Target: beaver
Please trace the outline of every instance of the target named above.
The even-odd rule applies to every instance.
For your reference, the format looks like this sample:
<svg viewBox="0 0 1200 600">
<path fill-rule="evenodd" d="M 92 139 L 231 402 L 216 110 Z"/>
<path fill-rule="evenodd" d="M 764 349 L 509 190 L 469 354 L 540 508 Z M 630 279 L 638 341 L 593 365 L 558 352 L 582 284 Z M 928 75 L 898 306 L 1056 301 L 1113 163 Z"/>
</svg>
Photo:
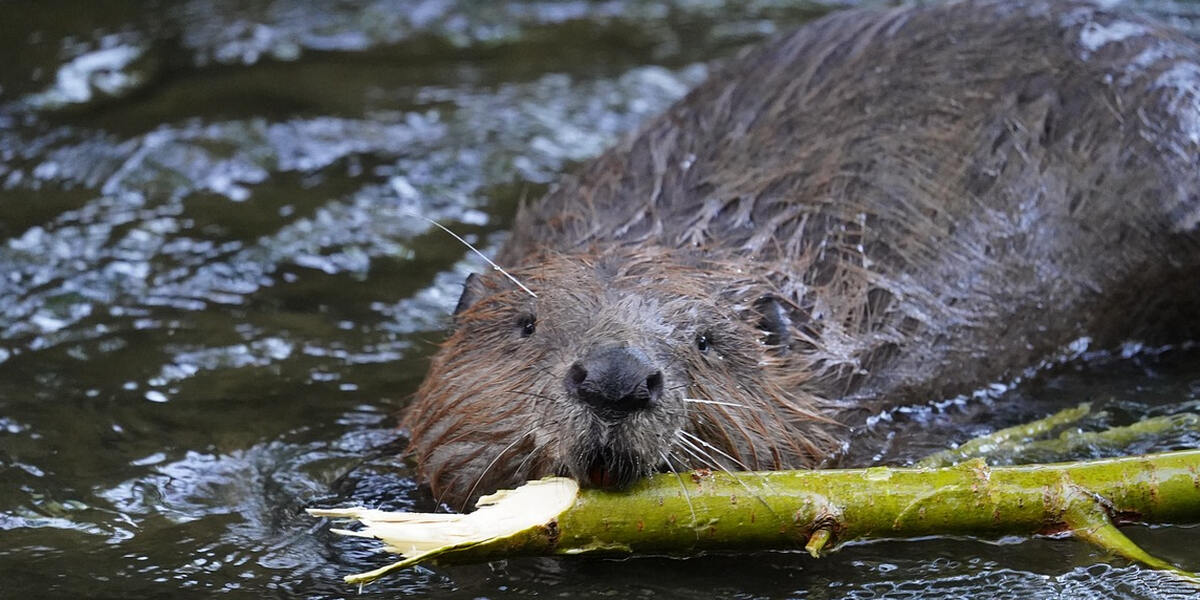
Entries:
<svg viewBox="0 0 1200 600">
<path fill-rule="evenodd" d="M 571 476 L 585 485 L 617 489 L 653 472 L 705 467 L 758 470 L 823 466 L 844 450 L 855 418 L 888 405 L 951 398 L 1038 367 L 1073 343 L 1108 349 L 1130 339 L 1153 343 L 1195 337 L 1200 293 L 1200 48 L 1177 32 L 1083 2 L 974 1 L 832 14 L 733 58 L 678 103 L 622 143 L 578 169 L 539 200 L 522 206 L 497 260 L 513 277 L 497 272 L 468 277 L 451 328 L 403 420 L 420 474 L 439 499 L 460 507 L 486 492 L 552 474 Z"/>
</svg>

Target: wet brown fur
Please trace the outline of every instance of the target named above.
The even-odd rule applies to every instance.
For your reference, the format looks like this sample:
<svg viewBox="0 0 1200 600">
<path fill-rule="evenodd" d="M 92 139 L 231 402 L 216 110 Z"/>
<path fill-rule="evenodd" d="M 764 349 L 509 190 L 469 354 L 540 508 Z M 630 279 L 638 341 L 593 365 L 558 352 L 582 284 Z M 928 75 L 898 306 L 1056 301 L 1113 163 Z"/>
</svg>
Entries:
<svg viewBox="0 0 1200 600">
<path fill-rule="evenodd" d="M 1071 2 L 976 1 L 941 6 L 838 13 L 736 58 L 636 136 L 587 165 L 541 200 L 523 208 L 498 262 L 539 295 L 535 299 L 496 275 L 484 277 L 482 298 L 460 314 L 405 419 L 413 453 L 436 494 L 458 506 L 486 491 L 552 473 L 579 475 L 580 443 L 618 445 L 639 471 L 705 466 L 763 469 L 815 466 L 839 450 L 857 410 L 964 394 L 1051 359 L 1073 340 L 1089 338 L 1093 347 L 1195 337 L 1200 259 L 1200 86 L 1172 85 L 1171 74 L 1200 73 L 1197 45 L 1156 25 Z M 607 438 L 584 409 L 563 399 L 561 374 L 582 352 L 605 340 L 646 346 L 667 372 L 668 400 Z M 785 310 L 789 332 L 771 346 L 756 303 L 773 297 Z M 1088 35 L 1125 21 L 1143 29 L 1110 44 L 1084 43 Z M 523 315 L 536 315 L 537 332 L 522 339 L 515 325 Z M 693 340 L 712 332 L 714 352 L 699 354 Z M 685 402 L 686 398 L 735 404 Z"/>
</svg>

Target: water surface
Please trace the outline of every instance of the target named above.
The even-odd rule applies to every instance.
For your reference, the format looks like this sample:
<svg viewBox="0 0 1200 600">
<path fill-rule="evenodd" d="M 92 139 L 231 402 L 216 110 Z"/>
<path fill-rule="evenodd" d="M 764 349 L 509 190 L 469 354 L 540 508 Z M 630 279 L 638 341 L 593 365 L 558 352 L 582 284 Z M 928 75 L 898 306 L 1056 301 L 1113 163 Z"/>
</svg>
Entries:
<svg viewBox="0 0 1200 600">
<path fill-rule="evenodd" d="M 466 273 L 483 268 L 465 249 L 412 214 L 437 218 L 486 250 L 497 247 L 514 208 L 702 81 L 708 62 L 837 7 L 833 4 L 699 1 L 501 2 L 379 0 L 323 3 L 106 0 L 82 3 L 4 3 L 0 10 L 0 400 L 0 597 L 347 597 L 357 594 L 339 578 L 389 561 L 360 540 L 337 539 L 301 512 L 304 506 L 358 503 L 392 509 L 432 507 L 402 461 L 395 417 L 416 387 Z M 506 598 L 526 596 L 728 598 L 1182 597 L 1174 581 L 1065 538 L 991 541 L 945 539 L 856 545 L 818 562 L 796 552 L 675 559 L 517 559 L 484 565 L 411 569 L 365 589 L 364 597 Z M 882 414 L 853 448 L 853 461 L 903 463 L 965 438 L 1090 399 L 1109 409 L 1087 425 L 1125 424 L 1142 416 L 1200 410 L 1200 353 L 1172 350 L 1124 358 L 1088 354 L 1008 390 Z M 1193 527 L 1134 528 L 1128 532 L 1153 553 L 1199 570 Z M 1189 28 L 1197 22 L 1198 5 L 1178 2 L 1144 7 Z M 1150 451 L 1197 446 L 1194 433 L 1181 432 L 1134 449 Z"/>
</svg>

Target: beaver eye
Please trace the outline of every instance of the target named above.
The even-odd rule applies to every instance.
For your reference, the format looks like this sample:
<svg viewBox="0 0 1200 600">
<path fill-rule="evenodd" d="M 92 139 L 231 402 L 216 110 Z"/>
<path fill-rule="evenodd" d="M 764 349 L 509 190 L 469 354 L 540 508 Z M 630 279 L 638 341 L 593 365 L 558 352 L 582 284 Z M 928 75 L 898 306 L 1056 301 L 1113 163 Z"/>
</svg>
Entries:
<svg viewBox="0 0 1200 600">
<path fill-rule="evenodd" d="M 520 332 L 520 337 L 525 338 L 530 337 L 536 330 L 536 319 L 534 315 L 530 314 L 524 314 L 519 317 L 517 325 Z"/>
<path fill-rule="evenodd" d="M 701 353 L 705 353 L 709 350 L 711 341 L 708 332 L 701 332 L 696 337 L 696 344 L 697 348 Z"/>
</svg>

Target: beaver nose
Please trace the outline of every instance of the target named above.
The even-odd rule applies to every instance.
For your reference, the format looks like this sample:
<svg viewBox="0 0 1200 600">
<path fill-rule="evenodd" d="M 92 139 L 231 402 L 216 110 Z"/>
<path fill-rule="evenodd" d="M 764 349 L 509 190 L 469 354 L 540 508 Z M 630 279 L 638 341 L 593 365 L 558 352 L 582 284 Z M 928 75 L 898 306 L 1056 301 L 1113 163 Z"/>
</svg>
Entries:
<svg viewBox="0 0 1200 600">
<path fill-rule="evenodd" d="M 594 350 L 569 368 L 564 382 L 569 395 L 588 405 L 601 416 L 614 419 L 624 417 L 633 412 L 645 408 L 661 397 L 664 376 L 640 350 L 626 346 L 607 346 Z"/>
</svg>

